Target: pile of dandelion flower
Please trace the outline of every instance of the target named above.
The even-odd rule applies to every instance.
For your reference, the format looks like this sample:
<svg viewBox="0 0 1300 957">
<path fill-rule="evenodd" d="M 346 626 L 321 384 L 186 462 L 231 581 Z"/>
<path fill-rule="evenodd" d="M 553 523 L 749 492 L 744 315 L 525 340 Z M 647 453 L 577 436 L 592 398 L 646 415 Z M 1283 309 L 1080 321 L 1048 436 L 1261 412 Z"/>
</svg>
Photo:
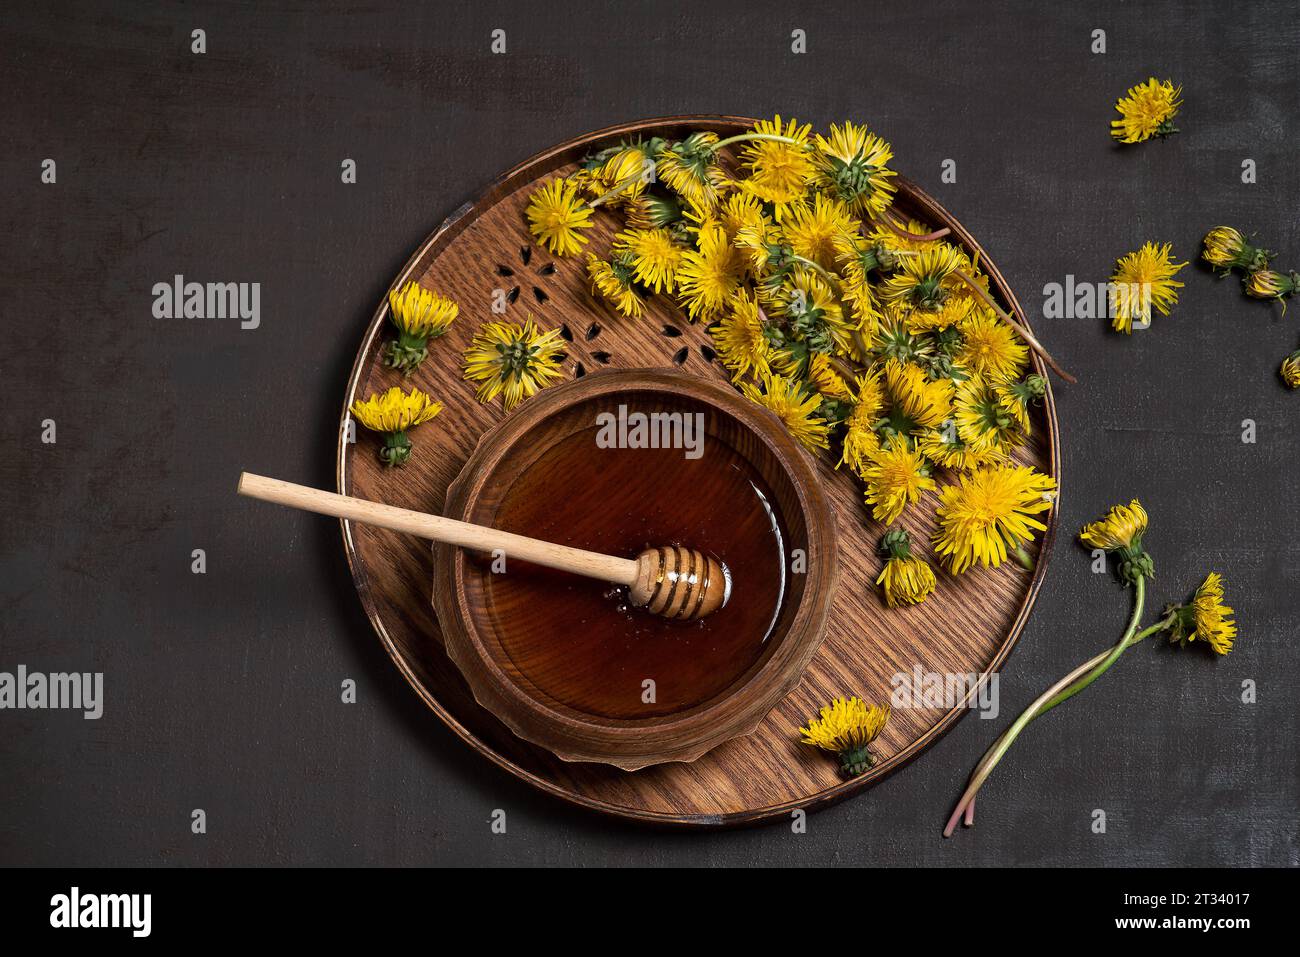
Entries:
<svg viewBox="0 0 1300 957">
<path fill-rule="evenodd" d="M 383 434 L 384 442 L 379 451 L 379 459 L 388 467 L 401 466 L 409 460 L 413 446 L 407 432 L 435 417 L 443 408 L 442 403 L 433 400 L 419 389 L 413 388 L 408 392 L 396 386 L 381 394 L 372 394 L 367 400 L 355 400 L 350 408 L 351 415 L 367 429 Z"/>
<path fill-rule="evenodd" d="M 1020 321 L 998 304 L 978 260 L 948 235 L 898 210 L 892 147 L 881 137 L 857 123 L 833 124 L 823 136 L 804 123 L 777 115 L 733 136 L 702 130 L 676 140 L 659 137 L 614 142 L 584 158 L 574 173 L 543 183 L 527 206 L 526 219 L 535 240 L 558 257 L 583 253 L 592 294 L 629 321 L 643 320 L 648 303 L 657 298 L 706 327 L 719 360 L 743 395 L 771 410 L 809 451 L 825 454 L 862 481 L 864 510 L 887 526 L 914 508 L 941 507 L 933 551 L 954 574 L 977 564 L 996 566 L 1010 555 L 1027 562 L 1026 546 L 1051 508 L 1055 489 L 1052 479 L 1014 461 L 1030 437 L 1031 407 L 1045 394 L 1046 382 L 1030 370 L 1031 351 L 1065 376 Z M 933 586 L 920 577 L 906 585 L 892 574 L 894 604 L 922 600 Z M 617 221 L 612 240 L 595 227 L 600 206 Z"/>
</svg>

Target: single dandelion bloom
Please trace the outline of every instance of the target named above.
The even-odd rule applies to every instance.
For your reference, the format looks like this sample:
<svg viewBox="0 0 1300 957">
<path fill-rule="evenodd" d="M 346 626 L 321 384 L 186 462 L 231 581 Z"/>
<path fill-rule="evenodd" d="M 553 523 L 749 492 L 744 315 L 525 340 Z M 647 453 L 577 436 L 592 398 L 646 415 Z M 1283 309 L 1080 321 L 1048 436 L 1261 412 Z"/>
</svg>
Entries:
<svg viewBox="0 0 1300 957">
<path fill-rule="evenodd" d="M 954 385 L 951 380 L 930 380 L 924 370 L 915 365 L 892 359 L 885 362 L 884 369 L 887 390 L 894 403 L 911 422 L 920 427 L 938 427 L 952 415 L 952 404 Z"/>
<path fill-rule="evenodd" d="M 443 408 L 442 403 L 433 401 L 428 395 L 414 388 L 407 392 L 396 386 L 381 394 L 373 394 L 367 399 L 354 401 L 350 408 L 351 415 L 365 428 L 385 435 L 384 442 L 379 451 L 379 458 L 386 466 L 393 467 L 402 465 L 409 460 L 413 445 L 406 432 L 436 416 Z"/>
<path fill-rule="evenodd" d="M 813 352 L 808 355 L 807 364 L 807 378 L 814 389 L 825 397 L 845 402 L 853 402 L 855 398 L 853 391 L 834 365 L 828 353 Z"/>
<path fill-rule="evenodd" d="M 918 501 L 924 491 L 933 490 L 936 484 L 922 455 L 904 437 L 894 435 L 880 449 L 865 458 L 863 466 L 858 473 L 866 485 L 865 500 L 872 508 L 873 518 L 888 525 L 897 520 L 907 505 Z"/>
<path fill-rule="evenodd" d="M 595 200 L 609 195 L 610 200 L 622 204 L 641 195 L 652 180 L 655 165 L 643 149 L 634 145 L 619 150 L 594 169 L 589 171 L 585 185 Z"/>
<path fill-rule="evenodd" d="M 1029 407 L 1033 403 L 1041 399 L 1046 393 L 1046 380 L 1037 374 L 1029 374 L 1022 382 L 1001 382 L 993 385 L 994 396 L 1000 407 L 1013 416 L 1022 432 L 1027 436 L 1030 431 Z"/>
<path fill-rule="evenodd" d="M 846 122 L 843 126 L 831 125 L 829 138 L 816 135 L 813 158 L 816 169 L 815 184 L 846 205 L 851 212 L 858 215 L 877 216 L 890 206 L 894 199 L 895 186 L 891 179 L 897 174 L 887 166 L 893 156 L 890 144 L 861 126 Z"/>
<path fill-rule="evenodd" d="M 830 705 L 820 709 L 820 717 L 809 722 L 808 726 L 800 729 L 804 743 L 838 755 L 843 772 L 850 777 L 861 775 L 874 765 L 876 758 L 869 746 L 879 737 L 890 717 L 889 706 L 868 706 L 857 697 L 833 699 Z"/>
<path fill-rule="evenodd" d="M 976 299 L 954 295 L 946 298 L 942 305 L 933 310 L 903 306 L 907 330 L 915 336 L 930 332 L 941 332 L 960 325 L 974 314 L 987 309 L 984 303 Z"/>
<path fill-rule="evenodd" d="M 794 143 L 757 139 L 748 141 L 741 152 L 742 165 L 750 175 L 739 183 L 741 189 L 761 202 L 771 204 L 775 220 L 780 223 L 793 207 L 803 205 L 814 171 L 812 159 L 807 145 L 811 124 L 800 125 L 793 119 L 783 123 L 779 113 L 772 121 L 762 120 L 755 124 L 754 133 L 766 136 L 779 136 L 798 141 Z"/>
<path fill-rule="evenodd" d="M 964 366 L 993 382 L 1006 382 L 1020 377 L 1028 363 L 1029 350 L 1013 329 L 989 309 L 974 309 L 959 325 L 962 343 L 956 358 Z"/>
<path fill-rule="evenodd" d="M 886 560 L 876 584 L 881 585 L 887 606 L 892 608 L 905 604 L 918 604 L 935 590 L 936 578 L 932 568 L 922 559 L 912 556 L 910 538 L 904 529 L 892 529 L 881 538 L 879 551 Z"/>
<path fill-rule="evenodd" d="M 649 230 L 630 229 L 617 235 L 614 249 L 629 257 L 636 281 L 657 293 L 672 290 L 676 281 L 676 274 L 681 264 L 685 250 L 675 239 L 671 231 L 664 228 Z"/>
<path fill-rule="evenodd" d="M 881 325 L 883 315 L 871 284 L 866 280 L 859 282 L 844 277 L 841 281 L 841 296 L 844 304 L 848 306 L 852 325 L 860 335 L 851 339 L 852 348 L 851 353 L 857 359 L 865 361 L 870 357 L 862 352 L 857 345 L 860 338 L 863 343 L 871 342 Z"/>
<path fill-rule="evenodd" d="M 1143 546 L 1143 538 L 1148 526 L 1148 516 L 1138 500 L 1134 498 L 1128 506 L 1120 505 L 1113 506 L 1101 519 L 1085 525 L 1080 532 L 1080 540 L 1084 545 L 1114 553 L 1119 561 L 1118 570 L 1122 580 L 1130 584 L 1136 584 L 1139 578 L 1154 578 L 1154 562 Z"/>
<path fill-rule="evenodd" d="M 796 255 L 816 263 L 823 268 L 829 270 L 834 268 L 836 257 L 836 241 L 842 234 L 855 230 L 857 224 L 843 204 L 822 194 L 818 194 L 811 205 L 795 208 L 781 225 L 787 243 Z"/>
<path fill-rule="evenodd" d="M 1212 650 L 1220 655 L 1227 655 L 1232 649 L 1237 632 L 1237 624 L 1231 617 L 1234 613 L 1233 609 L 1223 603 L 1224 593 L 1221 576 L 1212 571 L 1196 590 L 1190 602 L 1184 605 L 1175 606 L 1167 610 L 1167 615 L 1173 618 L 1169 628 L 1170 641 L 1184 646 L 1198 639 L 1206 641 Z"/>
<path fill-rule="evenodd" d="M 769 373 L 772 348 L 764 328 L 763 317 L 755 295 L 740 289 L 733 295 L 729 312 L 709 329 L 720 361 L 731 372 L 733 384 L 751 375 L 757 378 Z"/>
<path fill-rule="evenodd" d="M 1162 137 L 1179 131 L 1172 123 L 1181 105 L 1181 87 L 1175 87 L 1170 80 L 1159 81 L 1152 77 L 1145 82 L 1129 89 L 1127 95 L 1118 99 L 1115 105 L 1121 119 L 1111 121 L 1111 136 L 1122 143 L 1131 144 L 1144 142 L 1154 136 Z"/>
<path fill-rule="evenodd" d="M 644 301 L 633 284 L 635 265 L 630 253 L 615 252 L 607 262 L 589 253 L 587 265 L 587 271 L 593 291 L 608 301 L 618 313 L 630 318 L 639 318 L 644 312 Z"/>
<path fill-rule="evenodd" d="M 845 431 L 842 442 L 842 455 L 836 467 L 846 464 L 857 473 L 864 468 L 868 457 L 880 449 L 880 439 L 875 427 L 884 410 L 885 396 L 879 370 L 872 370 L 868 374 L 856 377 L 856 395 L 853 407 L 845 419 Z"/>
<path fill-rule="evenodd" d="M 1135 320 L 1145 326 L 1150 324 L 1154 309 L 1167 317 L 1178 300 L 1177 290 L 1185 284 L 1172 279 L 1187 263 L 1173 263 L 1172 258 L 1172 245 L 1167 243 L 1160 246 L 1148 241 L 1138 250 L 1125 255 L 1119 259 L 1111 281 L 1109 300 L 1112 317 L 1112 328 L 1122 333 L 1131 334 Z"/>
<path fill-rule="evenodd" d="M 592 228 L 592 207 L 581 198 L 575 185 L 562 179 L 554 179 L 533 193 L 526 210 L 526 216 L 532 236 L 555 256 L 568 256 L 577 253 L 589 241 L 582 231 Z"/>
<path fill-rule="evenodd" d="M 453 301 L 423 288 L 417 282 L 408 282 L 399 289 L 390 290 L 388 296 L 390 320 L 398 331 L 398 338 L 388 343 L 383 355 L 385 365 L 409 374 L 426 358 L 428 341 L 442 335 L 458 315 L 458 305 Z"/>
<path fill-rule="evenodd" d="M 1022 546 L 1031 540 L 1035 531 L 1045 531 L 1045 525 L 1034 516 L 1051 509 L 1056 486 L 1051 478 L 1025 466 L 1001 464 L 984 467 L 959 476 L 958 483 L 941 488 L 934 539 L 935 552 L 945 561 L 952 574 L 960 574 L 977 562 L 996 568 L 1006 560 L 1010 549 L 1023 564 L 1028 562 Z"/>
<path fill-rule="evenodd" d="M 814 392 L 805 394 L 799 382 L 769 372 L 760 376 L 761 387 L 751 383 L 744 383 L 741 387 L 743 394 L 752 401 L 769 409 L 781 419 L 792 436 L 810 450 L 827 449 L 829 424 L 818 415 L 822 400 L 821 396 Z"/>
<path fill-rule="evenodd" d="M 846 281 L 855 284 L 866 284 L 874 273 L 891 271 L 897 268 L 900 257 L 878 240 L 863 239 L 857 232 L 846 232 L 837 236 L 834 241 L 836 260 Z"/>
<path fill-rule="evenodd" d="M 491 402 L 497 395 L 503 395 L 504 409 L 509 412 L 523 399 L 533 395 L 561 375 L 558 367 L 564 356 L 563 343 L 557 330 L 540 331 L 530 316 L 524 323 L 489 322 L 482 325 L 464 355 L 464 379 L 478 383 L 477 398 L 481 403 Z"/>
<path fill-rule="evenodd" d="M 1225 277 L 1234 267 L 1249 273 L 1266 268 L 1271 258 L 1274 254 L 1267 250 L 1251 245 L 1240 231 L 1230 226 L 1215 226 L 1204 237 L 1202 259 L 1221 273 Z"/>
<path fill-rule="evenodd" d="M 852 330 L 830 285 L 816 271 L 803 267 L 797 267 L 790 273 L 782 287 L 772 296 L 772 305 L 777 314 L 787 319 L 790 331 L 812 351 L 829 352 L 833 351 L 848 352 L 852 342 Z"/>
<path fill-rule="evenodd" d="M 944 427 L 924 430 L 917 439 L 917 446 L 922 455 L 935 466 L 963 472 L 990 464 L 1006 462 L 1009 456 L 1000 445 L 991 444 L 978 448 L 966 444 L 961 438 L 957 429 L 945 423 Z"/>
<path fill-rule="evenodd" d="M 1023 442 L 1025 435 L 1021 428 L 1018 417 L 1006 409 L 988 382 L 980 379 L 969 379 L 955 385 L 952 405 L 954 429 L 961 443 L 978 453 L 1004 458 Z"/>
<path fill-rule="evenodd" d="M 1276 299 L 1284 302 L 1285 298 L 1293 295 L 1300 286 L 1300 273 L 1285 274 L 1269 269 L 1262 269 L 1249 274 L 1244 283 L 1244 291 L 1250 296 L 1261 299 Z"/>
<path fill-rule="evenodd" d="M 1280 369 L 1280 374 L 1284 382 L 1292 389 L 1300 388 L 1300 350 L 1288 356 L 1282 363 Z"/>
<path fill-rule="evenodd" d="M 657 172 L 660 180 L 699 212 L 713 210 L 718 204 L 721 192 L 730 185 L 724 172 L 716 163 L 715 146 L 719 141 L 717 135 L 711 132 L 702 131 L 690 135 L 680 142 L 669 145 L 660 152 L 657 163 Z"/>
<path fill-rule="evenodd" d="M 1134 498 L 1128 506 L 1120 505 L 1113 506 L 1103 518 L 1085 525 L 1080 532 L 1080 540 L 1086 545 L 1110 551 L 1135 545 L 1141 547 L 1141 539 L 1148 526 L 1148 516 L 1138 500 Z"/>
<path fill-rule="evenodd" d="M 952 294 L 956 286 L 964 284 L 955 273 L 969 262 L 957 248 L 947 243 L 936 243 L 914 255 L 901 258 L 898 270 L 884 281 L 881 288 L 881 299 L 888 303 L 897 303 L 919 309 L 931 311 L 938 311 Z"/>
<path fill-rule="evenodd" d="M 740 272 L 743 267 L 738 255 L 728 241 L 724 230 L 715 224 L 701 228 L 698 239 L 698 249 L 685 251 L 677 273 L 678 294 L 683 299 L 691 321 L 712 319 L 720 314 L 740 284 Z"/>
<path fill-rule="evenodd" d="M 650 230 L 664 228 L 681 222 L 684 213 L 680 205 L 674 198 L 644 193 L 627 200 L 623 205 L 622 209 L 629 229 Z"/>
</svg>

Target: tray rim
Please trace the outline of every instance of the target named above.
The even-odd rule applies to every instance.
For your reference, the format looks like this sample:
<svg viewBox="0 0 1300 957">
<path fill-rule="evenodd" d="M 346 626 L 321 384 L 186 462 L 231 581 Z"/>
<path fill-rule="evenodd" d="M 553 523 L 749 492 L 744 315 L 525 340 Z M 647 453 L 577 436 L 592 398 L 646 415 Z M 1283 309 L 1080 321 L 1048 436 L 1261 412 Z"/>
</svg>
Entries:
<svg viewBox="0 0 1300 957">
<path fill-rule="evenodd" d="M 1010 628 L 980 676 L 961 701 L 941 716 L 925 733 L 863 775 L 843 781 L 800 800 L 724 814 L 682 814 L 644 810 L 590 798 L 559 785 L 516 764 L 471 732 L 424 687 L 396 646 L 378 612 L 366 570 L 357 556 L 349 520 L 340 519 L 340 528 L 349 569 L 361 604 L 383 647 L 408 684 L 432 712 L 465 743 L 501 769 L 552 797 L 610 818 L 676 829 L 714 829 L 740 827 L 780 819 L 795 810 L 813 811 L 828 807 L 870 788 L 915 759 L 950 730 L 970 710 L 967 706 L 987 681 L 1006 662 L 1024 630 L 1045 577 L 1059 521 L 1062 483 L 1059 426 L 1050 374 L 1039 357 L 1031 352 L 1032 365 L 1047 383 L 1042 405 L 1046 422 L 1049 471 L 1057 486 L 1055 507 L 1049 513 L 1035 569 Z M 752 127 L 754 118 L 723 114 L 687 114 L 645 118 L 587 132 L 539 151 L 492 179 L 474 198 L 461 204 L 416 248 L 388 287 L 394 290 L 413 278 L 416 268 L 437 245 L 449 243 L 472 221 L 473 211 L 492 205 L 500 198 L 494 195 L 531 166 L 563 153 L 646 129 L 690 125 L 732 128 Z M 980 251 L 981 265 L 1012 312 L 1028 328 L 1032 328 L 1021 304 L 1000 270 L 960 220 L 910 179 L 898 173 L 894 182 L 916 203 L 940 214 L 963 244 Z M 336 490 L 346 495 L 349 409 L 357 391 L 365 362 L 388 317 L 387 290 L 375 311 L 358 348 L 348 380 L 338 426 L 336 454 Z"/>
</svg>

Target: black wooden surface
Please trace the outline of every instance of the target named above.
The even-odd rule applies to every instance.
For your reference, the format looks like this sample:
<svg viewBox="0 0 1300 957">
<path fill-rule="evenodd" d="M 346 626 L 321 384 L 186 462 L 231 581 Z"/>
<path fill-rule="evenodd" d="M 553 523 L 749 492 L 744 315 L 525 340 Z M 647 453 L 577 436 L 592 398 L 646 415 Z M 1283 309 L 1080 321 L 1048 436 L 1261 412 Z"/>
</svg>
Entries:
<svg viewBox="0 0 1300 957">
<path fill-rule="evenodd" d="M 1174 316 L 1126 340 L 1093 319 L 1041 319 L 1044 283 L 1104 279 L 1115 257 L 1148 239 L 1173 242 L 1179 259 L 1194 259 L 1204 230 L 1222 222 L 1257 231 L 1287 267 L 1300 267 L 1299 170 L 1294 160 L 1300 32 L 1290 4 L 662 4 L 502 4 L 481 1 L 408 5 L 10 5 L 0 22 L 0 283 L 2 310 L 0 669 L 104 671 L 105 715 L 96 722 L 68 712 L 0 711 L 0 862 L 26 864 L 1168 864 L 1298 864 L 1296 580 L 1300 557 L 1296 478 L 1300 397 L 1281 386 L 1276 365 L 1300 343 L 1296 311 L 1253 302 L 1194 265 Z M 968 718 L 916 763 L 867 794 L 810 818 L 804 835 L 782 825 L 729 833 L 660 833 L 587 816 L 537 794 L 475 756 L 426 712 L 386 658 L 358 606 L 334 522 L 236 500 L 233 483 L 243 467 L 328 488 L 341 391 L 364 325 L 391 278 L 429 230 L 500 171 L 562 138 L 630 118 L 685 112 L 774 113 L 814 122 L 861 119 L 894 143 L 898 168 L 935 194 L 992 250 L 1055 354 L 1081 381 L 1057 387 L 1064 456 L 1063 532 L 1032 621 L 1002 677 L 1000 719 Z M 977 827 L 946 843 L 938 832 L 974 761 L 1017 710 L 1060 674 L 1116 638 L 1129 600 L 1072 540 L 1077 525 L 1136 494 L 1153 516 L 1148 543 L 1159 565 L 1151 609 L 1183 596 L 1210 568 L 1224 572 L 1243 636 L 1228 659 L 1142 646 L 1082 697 L 1032 728 L 981 795 Z M 262 326 L 244 332 L 234 320 L 155 320 L 151 287 L 179 273 L 198 281 L 261 282 Z M 1150 74 L 1185 85 L 1180 136 L 1121 150 L 1107 136 L 1115 97 Z M 506 30 L 507 54 L 489 53 L 492 29 Z M 206 30 L 207 54 L 190 53 L 192 29 Z M 44 158 L 57 160 L 57 184 L 40 183 Z M 344 158 L 357 161 L 357 184 L 339 182 Z M 790 53 L 792 30 L 806 30 L 808 53 Z M 340 703 L 340 683 L 356 680 L 358 703 Z M 1107 53 L 1090 53 L 1093 29 L 1107 31 Z M 207 574 L 190 573 L 194 548 L 206 550 Z M 57 421 L 57 444 L 41 443 L 42 420 Z M 1241 183 L 1243 159 L 1257 162 L 1258 183 Z M 943 160 L 957 160 L 957 183 L 940 182 Z M 506 834 L 491 833 L 493 809 L 506 810 Z M 191 833 L 193 809 L 206 811 L 207 833 Z M 1257 683 L 1257 703 L 1240 701 L 1246 679 Z M 1093 810 L 1106 811 L 1106 833 L 1093 833 Z"/>
</svg>

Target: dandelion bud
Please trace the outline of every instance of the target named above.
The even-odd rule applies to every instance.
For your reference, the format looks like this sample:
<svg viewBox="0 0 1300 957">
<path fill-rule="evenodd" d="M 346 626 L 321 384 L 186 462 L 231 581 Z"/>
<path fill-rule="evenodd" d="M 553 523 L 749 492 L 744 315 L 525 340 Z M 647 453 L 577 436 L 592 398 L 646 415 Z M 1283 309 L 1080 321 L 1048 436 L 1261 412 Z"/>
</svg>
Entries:
<svg viewBox="0 0 1300 957">
<path fill-rule="evenodd" d="M 1283 299 L 1295 293 L 1296 289 L 1300 287 L 1300 274 L 1294 273 L 1285 274 L 1269 269 L 1261 269 L 1249 274 L 1244 283 L 1245 292 L 1252 297 L 1263 299 Z"/>
<path fill-rule="evenodd" d="M 1280 374 L 1285 383 L 1292 389 L 1300 388 L 1300 350 L 1288 356 L 1281 365 Z"/>
<path fill-rule="evenodd" d="M 1202 258 L 1213 267 L 1223 270 L 1224 275 L 1233 268 L 1238 268 L 1250 273 L 1266 268 L 1273 253 L 1267 250 L 1250 245 L 1241 231 L 1229 226 L 1217 226 L 1210 230 L 1204 238 L 1204 247 Z"/>
</svg>

